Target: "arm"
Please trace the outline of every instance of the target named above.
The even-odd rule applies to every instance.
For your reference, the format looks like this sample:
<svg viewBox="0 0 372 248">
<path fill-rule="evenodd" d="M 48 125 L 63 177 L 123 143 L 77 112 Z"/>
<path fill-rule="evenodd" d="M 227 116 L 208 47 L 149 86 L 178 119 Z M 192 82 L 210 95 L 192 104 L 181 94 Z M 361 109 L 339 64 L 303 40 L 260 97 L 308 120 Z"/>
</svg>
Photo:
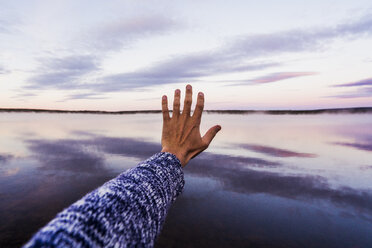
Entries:
<svg viewBox="0 0 372 248">
<path fill-rule="evenodd" d="M 160 230 L 166 216 L 167 211 L 171 204 L 182 191 L 184 184 L 183 174 L 179 160 L 171 153 L 158 153 L 134 168 L 109 181 L 99 188 L 84 197 L 60 213 L 48 224 L 35 235 L 25 247 L 113 247 L 117 244 L 121 247 L 152 247 L 155 239 Z"/>
<path fill-rule="evenodd" d="M 167 103 L 167 97 L 162 98 L 163 119 L 162 152 L 156 154 L 132 169 L 121 174 L 87 195 L 60 213 L 28 242 L 24 247 L 153 247 L 155 239 L 159 233 L 163 224 L 168 210 L 171 204 L 182 191 L 184 184 L 183 172 L 181 166 L 185 166 L 190 159 L 206 149 L 216 133 L 220 130 L 219 126 L 212 127 L 203 138 L 200 134 L 199 126 L 204 103 L 204 94 L 198 94 L 197 106 L 193 116 L 190 116 L 192 88 L 187 85 L 184 109 L 181 115 L 179 111 L 180 99 L 180 91 L 176 89 L 173 115 L 170 119 Z"/>
</svg>

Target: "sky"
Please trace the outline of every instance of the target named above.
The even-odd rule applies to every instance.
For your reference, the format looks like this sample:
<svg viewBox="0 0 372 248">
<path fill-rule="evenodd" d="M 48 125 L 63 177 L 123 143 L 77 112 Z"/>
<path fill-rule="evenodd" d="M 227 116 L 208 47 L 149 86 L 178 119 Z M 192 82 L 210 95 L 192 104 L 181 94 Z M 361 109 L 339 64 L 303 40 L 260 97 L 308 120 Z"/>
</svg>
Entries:
<svg viewBox="0 0 372 248">
<path fill-rule="evenodd" d="M 204 92 L 206 100 L 205 109 L 240 109 L 244 110 L 341 108 L 348 107 L 372 107 L 372 2 L 368 0 L 316 0 L 310 1 L 290 0 L 234 1 L 212 0 L 152 0 L 118 1 L 79 0 L 24 0 L 10 1 L 0 0 L 0 108 L 29 108 L 114 111 L 123 110 L 151 110 L 160 109 L 161 96 L 166 93 L 172 102 L 174 89 L 180 88 L 184 93 L 184 87 L 189 83 L 193 86 L 195 96 L 198 91 Z"/>
</svg>

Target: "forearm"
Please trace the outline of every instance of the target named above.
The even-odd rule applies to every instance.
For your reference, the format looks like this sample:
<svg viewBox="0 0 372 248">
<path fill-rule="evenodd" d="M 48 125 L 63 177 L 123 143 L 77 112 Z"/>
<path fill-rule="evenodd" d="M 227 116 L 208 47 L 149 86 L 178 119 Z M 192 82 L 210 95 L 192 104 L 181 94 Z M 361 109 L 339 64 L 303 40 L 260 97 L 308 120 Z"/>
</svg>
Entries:
<svg viewBox="0 0 372 248">
<path fill-rule="evenodd" d="M 184 184 L 183 174 L 179 160 L 174 155 L 167 153 L 158 153 L 129 171 L 121 174 L 103 185 L 66 209 L 46 226 L 38 232 L 25 247 L 33 247 L 39 246 L 76 247 L 83 246 L 90 247 L 100 246 L 111 247 L 118 245 L 122 247 L 152 247 L 155 239 L 160 231 L 170 205 L 182 191 Z"/>
</svg>

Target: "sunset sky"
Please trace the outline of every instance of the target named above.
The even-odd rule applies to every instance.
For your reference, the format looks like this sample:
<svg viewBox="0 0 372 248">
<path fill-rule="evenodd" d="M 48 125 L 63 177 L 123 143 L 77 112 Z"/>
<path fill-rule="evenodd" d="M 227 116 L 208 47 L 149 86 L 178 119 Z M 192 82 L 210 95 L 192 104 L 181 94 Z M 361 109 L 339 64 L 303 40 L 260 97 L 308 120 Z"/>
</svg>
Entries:
<svg viewBox="0 0 372 248">
<path fill-rule="evenodd" d="M 187 82 L 193 85 L 195 94 L 202 90 L 206 96 L 206 109 L 303 109 L 372 106 L 372 0 L 324 0 L 302 1 L 286 0 L 238 1 L 196 0 L 182 1 L 172 0 L 136 1 L 18 0 L 14 1 L 0 1 L 0 108 L 26 108 L 112 110 L 160 109 L 160 97 L 166 93 L 172 100 L 174 89 L 179 88 L 183 91 Z"/>
</svg>

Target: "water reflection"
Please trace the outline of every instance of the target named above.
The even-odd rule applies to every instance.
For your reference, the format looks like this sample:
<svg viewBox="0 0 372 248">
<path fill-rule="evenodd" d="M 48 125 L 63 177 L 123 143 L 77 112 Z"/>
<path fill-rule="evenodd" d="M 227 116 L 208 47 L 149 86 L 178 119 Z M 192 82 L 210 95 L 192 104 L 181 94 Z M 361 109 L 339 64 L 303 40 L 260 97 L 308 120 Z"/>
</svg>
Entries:
<svg viewBox="0 0 372 248">
<path fill-rule="evenodd" d="M 363 170 L 372 170 L 372 165 L 364 165 L 366 166 L 361 166 L 360 169 Z"/>
<path fill-rule="evenodd" d="M 8 162 L 9 160 L 13 158 L 13 156 L 9 154 L 0 154 L 0 164 L 4 164 Z"/>
<path fill-rule="evenodd" d="M 43 140 L 29 140 L 27 141 L 29 149 L 32 153 L 34 158 L 37 159 L 40 164 L 42 170 L 53 170 L 55 171 L 64 170 L 81 173 L 82 172 L 94 174 L 101 173 L 105 170 L 104 165 L 104 160 L 102 156 L 86 149 L 84 142 L 73 140 L 59 140 L 55 141 Z"/>
<path fill-rule="evenodd" d="M 159 143 L 147 142 L 143 140 L 139 140 L 130 138 L 124 138 L 102 137 L 98 137 L 91 141 L 91 144 L 97 146 L 100 150 L 109 154 L 121 155 L 122 156 L 134 157 L 144 159 L 161 150 L 161 146 Z"/>
<path fill-rule="evenodd" d="M 198 160 L 192 161 L 186 170 L 193 175 L 204 176 L 206 172 L 209 177 L 213 177 L 222 183 L 224 190 L 247 194 L 257 193 L 261 193 L 283 197 L 291 199 L 306 200 L 310 201 L 325 200 L 332 202 L 338 206 L 348 208 L 352 207 L 360 213 L 372 214 L 372 191 L 368 190 L 353 189 L 346 186 L 336 189 L 332 188 L 328 183 L 326 178 L 321 176 L 297 175 L 288 175 L 264 171 L 257 171 L 247 167 L 243 167 L 239 164 L 235 163 L 233 157 L 226 156 L 225 159 L 221 159 L 221 155 L 207 154 L 202 154 Z M 229 160 L 233 164 L 227 163 Z"/>
<path fill-rule="evenodd" d="M 240 144 L 239 147 L 249 150 L 259 153 L 260 153 L 275 157 L 295 157 L 302 158 L 300 157 L 309 158 L 316 157 L 316 155 L 315 154 L 307 153 L 302 153 L 274 147 L 266 146 L 254 144 Z"/>
<path fill-rule="evenodd" d="M 372 217 L 372 160 L 368 147 L 371 143 L 372 131 L 366 127 L 372 125 L 372 118 L 367 116 L 309 116 L 298 117 L 286 116 L 241 116 L 239 121 L 228 115 L 206 115 L 205 120 L 208 125 L 215 122 L 217 117 L 226 131 L 219 136 L 209 150 L 190 162 L 185 169 L 186 184 L 184 193 L 171 209 L 162 233 L 157 242 L 157 247 L 356 247 L 371 247 Z M 7 122 L 1 122 L 0 163 L 0 247 L 20 246 L 39 228 L 47 223 L 54 215 L 98 186 L 160 150 L 160 115 L 116 116 L 105 116 L 104 123 L 100 116 L 62 115 L 25 115 L 7 115 Z M 349 144 L 364 144 L 362 148 Z"/>
<path fill-rule="evenodd" d="M 161 146 L 156 143 L 148 142 L 131 138 L 121 138 L 107 137 L 96 135 L 93 133 L 84 132 L 84 135 L 90 137 L 89 139 L 76 140 L 74 139 L 50 140 L 27 140 L 28 146 L 34 157 L 37 158 L 44 169 L 70 170 L 75 172 L 102 173 L 102 170 L 106 170 L 104 160 L 105 154 L 144 159 L 161 150 Z"/>
<path fill-rule="evenodd" d="M 206 188 L 206 179 L 201 183 L 189 177 L 188 181 L 199 185 L 198 191 L 206 191 L 203 198 L 195 198 L 195 188 L 191 190 L 186 189 L 182 197 L 178 199 L 168 216 L 163 232 L 158 241 L 158 247 L 342 247 L 370 247 L 371 243 L 370 235 L 371 231 L 371 224 L 358 216 L 354 215 L 356 211 L 339 211 L 331 204 L 324 203 L 320 204 L 310 204 L 305 201 L 285 199 L 264 194 L 239 194 L 226 191 L 211 191 Z"/>
<path fill-rule="evenodd" d="M 372 131 L 371 127 L 367 123 L 368 127 L 363 126 L 362 124 L 358 131 L 354 128 L 350 128 L 350 130 L 344 130 L 348 127 L 339 128 L 337 129 L 340 135 L 344 137 L 348 140 L 347 141 L 343 141 L 333 142 L 333 144 L 348 147 L 353 148 L 358 150 L 371 152 L 372 150 Z"/>
</svg>

